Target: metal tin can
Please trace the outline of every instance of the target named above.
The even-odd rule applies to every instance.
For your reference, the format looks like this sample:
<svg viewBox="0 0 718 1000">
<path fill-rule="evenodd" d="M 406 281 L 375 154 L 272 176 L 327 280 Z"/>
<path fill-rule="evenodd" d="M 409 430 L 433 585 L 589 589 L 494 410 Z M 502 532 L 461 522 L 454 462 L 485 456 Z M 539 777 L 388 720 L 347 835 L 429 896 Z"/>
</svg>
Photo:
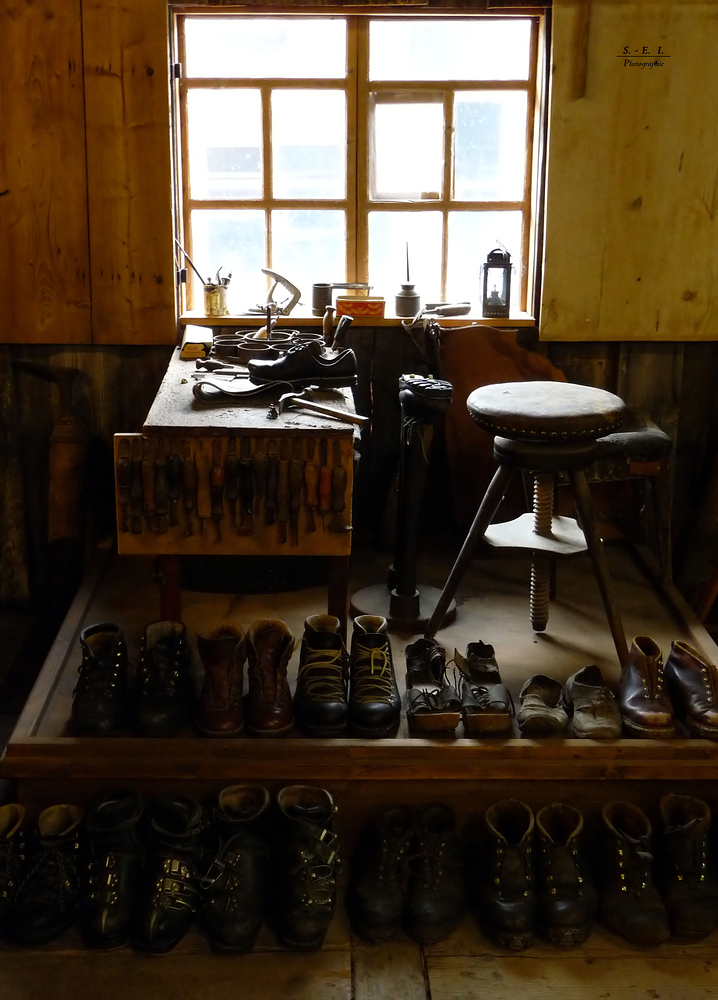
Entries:
<svg viewBox="0 0 718 1000">
<path fill-rule="evenodd" d="M 222 284 L 204 284 L 204 310 L 206 316 L 217 317 L 229 315 L 229 310 L 227 304 L 227 286 Z"/>
</svg>

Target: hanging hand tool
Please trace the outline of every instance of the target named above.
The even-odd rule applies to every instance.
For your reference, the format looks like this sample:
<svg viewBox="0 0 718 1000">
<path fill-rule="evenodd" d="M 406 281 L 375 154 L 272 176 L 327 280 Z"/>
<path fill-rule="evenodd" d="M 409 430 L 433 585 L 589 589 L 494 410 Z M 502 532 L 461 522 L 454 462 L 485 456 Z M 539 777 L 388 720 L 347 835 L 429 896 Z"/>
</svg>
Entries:
<svg viewBox="0 0 718 1000">
<path fill-rule="evenodd" d="M 275 523 L 277 503 L 278 469 L 278 458 L 277 443 L 273 438 L 268 442 L 267 449 L 267 468 L 266 487 L 265 510 L 265 524 L 272 525 Z"/>
<path fill-rule="evenodd" d="M 254 491 L 253 482 L 253 464 L 251 454 L 251 438 L 245 435 L 241 440 L 241 456 L 239 469 L 240 479 L 240 502 L 241 518 L 239 533 L 245 535 L 250 535 L 254 532 L 253 509 L 253 495 Z"/>
<path fill-rule="evenodd" d="M 118 457 L 116 465 L 116 477 L 118 500 L 118 505 L 120 509 L 120 532 L 129 533 L 128 511 L 130 502 L 130 494 L 132 483 L 132 469 L 130 440 L 123 438 L 119 441 L 118 450 Z"/>
<path fill-rule="evenodd" d="M 142 534 L 143 494 L 142 469 L 142 446 L 139 437 L 132 440 L 132 484 L 130 492 L 130 499 L 129 512 L 131 533 L 136 534 Z"/>
<path fill-rule="evenodd" d="M 214 438 L 212 442 L 212 466 L 210 474 L 211 515 L 215 525 L 216 539 L 217 544 L 222 541 L 221 524 L 223 513 L 223 502 L 225 482 L 225 475 L 222 460 L 222 443 L 220 438 Z"/>
<path fill-rule="evenodd" d="M 279 416 L 288 409 L 296 408 L 308 410 L 339 421 L 364 426 L 370 419 L 345 409 L 342 409 L 318 402 L 313 401 L 313 391 L 311 387 L 299 392 L 291 392 L 281 395 L 276 405 Z"/>
<path fill-rule="evenodd" d="M 254 458 L 253 459 L 253 473 L 254 495 L 253 506 L 256 513 L 259 514 L 262 503 L 265 502 L 267 487 L 267 476 L 268 468 L 267 447 L 265 439 L 259 437 L 256 441 Z"/>
<path fill-rule="evenodd" d="M 307 511 L 307 532 L 316 532 L 316 523 L 315 512 L 319 503 L 318 489 L 319 483 L 319 467 L 314 458 L 316 444 L 314 438 L 306 438 L 307 461 L 304 470 L 305 492 Z"/>
<path fill-rule="evenodd" d="M 143 506 L 149 529 L 157 533 L 157 520 L 156 513 L 154 464 L 152 458 L 152 441 L 148 438 L 142 438 L 142 465 Z"/>
<path fill-rule="evenodd" d="M 290 530 L 290 545 L 298 545 L 299 521 L 299 512 L 301 505 L 301 496 L 304 479 L 303 445 L 302 438 L 296 437 L 292 439 L 291 452 L 291 460 L 289 466 L 290 514 L 289 520 Z"/>
<path fill-rule="evenodd" d="M 169 531 L 169 490 L 167 472 L 167 460 L 163 452 L 163 443 L 161 439 L 158 443 L 158 453 L 155 462 L 155 474 L 154 493 L 156 509 L 157 527 L 157 532 L 162 535 Z"/>
<path fill-rule="evenodd" d="M 330 512 L 331 507 L 332 470 L 328 464 L 328 443 L 326 439 L 321 439 L 319 451 L 320 457 L 319 492 L 319 505 L 318 510 L 322 520 L 322 527 L 324 532 L 326 530 L 325 519 L 326 515 Z"/>
<path fill-rule="evenodd" d="M 167 459 L 167 475 L 168 489 L 170 504 L 170 522 L 171 526 L 177 526 L 179 522 L 178 510 L 179 504 L 179 500 L 182 495 L 183 473 L 183 466 L 182 457 L 176 452 L 171 452 Z"/>
<path fill-rule="evenodd" d="M 199 439 L 198 446 L 195 451 L 195 461 L 197 469 L 197 515 L 200 520 L 201 533 L 204 533 L 207 521 L 212 517 L 212 505 L 210 484 L 211 464 L 211 456 L 208 448 L 203 440 Z"/>
<path fill-rule="evenodd" d="M 333 532 L 344 533 L 347 527 L 342 516 L 346 502 L 346 491 L 348 478 L 342 462 L 341 441 L 336 437 L 333 441 L 333 450 L 334 466 L 332 470 L 331 503 L 333 515 L 329 525 L 329 530 Z"/>
<path fill-rule="evenodd" d="M 239 497 L 240 488 L 239 471 L 239 462 L 236 450 L 236 441 L 235 437 L 230 437 L 228 441 L 226 457 L 225 458 L 225 488 L 229 509 L 231 522 L 233 529 L 237 530 L 238 525 L 237 518 L 237 501 Z"/>
<path fill-rule="evenodd" d="M 287 527 L 290 515 L 290 500 L 289 471 L 291 448 L 289 441 L 283 439 L 280 443 L 280 452 L 278 466 L 277 501 L 277 518 L 279 542 L 283 544 L 287 542 Z"/>
<path fill-rule="evenodd" d="M 342 315 L 339 320 L 330 345 L 333 350 L 340 350 L 345 338 L 347 332 L 353 321 L 353 317 L 348 315 Z"/>
<path fill-rule="evenodd" d="M 193 512 L 196 506 L 197 488 L 197 469 L 190 445 L 185 445 L 182 471 L 183 493 L 183 503 L 185 512 L 186 524 L 184 533 L 186 537 L 193 535 Z"/>
</svg>

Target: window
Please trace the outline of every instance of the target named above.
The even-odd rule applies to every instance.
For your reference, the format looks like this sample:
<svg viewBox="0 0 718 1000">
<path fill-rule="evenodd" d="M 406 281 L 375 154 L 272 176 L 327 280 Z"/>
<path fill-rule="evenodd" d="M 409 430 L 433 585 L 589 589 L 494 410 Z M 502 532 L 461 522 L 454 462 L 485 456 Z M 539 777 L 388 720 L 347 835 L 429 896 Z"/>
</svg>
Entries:
<svg viewBox="0 0 718 1000">
<path fill-rule="evenodd" d="M 179 86 L 183 239 L 202 275 L 233 274 L 228 297 L 233 314 L 266 300 L 265 267 L 284 275 L 301 289 L 308 309 L 313 282 L 366 282 L 387 299 L 387 315 L 408 269 L 423 301 L 470 300 L 478 312 L 482 262 L 499 242 L 509 250 L 515 268 L 511 312 L 525 311 L 530 282 L 539 17 L 406 17 L 278 16 L 180 14 L 177 18 L 179 53 L 183 71 Z M 188 290 L 188 307 L 202 300 L 198 278 Z"/>
</svg>

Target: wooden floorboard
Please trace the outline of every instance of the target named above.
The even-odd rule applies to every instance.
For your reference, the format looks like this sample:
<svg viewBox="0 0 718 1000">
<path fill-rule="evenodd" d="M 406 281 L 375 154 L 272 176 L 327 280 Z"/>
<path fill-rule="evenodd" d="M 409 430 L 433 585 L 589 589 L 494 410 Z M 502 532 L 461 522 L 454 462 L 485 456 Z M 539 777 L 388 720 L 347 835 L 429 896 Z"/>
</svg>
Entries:
<svg viewBox="0 0 718 1000">
<path fill-rule="evenodd" d="M 417 945 L 400 937 L 382 945 L 369 946 L 355 945 L 353 957 L 354 967 L 354 1000 L 427 1000 L 425 975 L 421 952 Z"/>
</svg>

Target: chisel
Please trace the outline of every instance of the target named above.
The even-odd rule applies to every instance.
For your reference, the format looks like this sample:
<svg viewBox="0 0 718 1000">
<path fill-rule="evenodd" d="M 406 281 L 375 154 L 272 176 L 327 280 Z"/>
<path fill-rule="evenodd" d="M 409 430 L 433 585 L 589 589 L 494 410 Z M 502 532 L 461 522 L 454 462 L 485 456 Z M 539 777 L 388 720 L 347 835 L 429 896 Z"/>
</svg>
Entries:
<svg viewBox="0 0 718 1000">
<path fill-rule="evenodd" d="M 318 511 L 322 519 L 322 530 L 326 531 L 325 516 L 331 511 L 331 501 L 332 471 L 328 464 L 328 443 L 326 439 L 320 439 L 320 446 L 319 501 Z"/>
<path fill-rule="evenodd" d="M 253 462 L 253 474 L 254 494 L 253 507 L 255 512 L 259 514 L 261 505 L 265 501 L 267 486 L 267 480 L 268 464 L 266 440 L 263 438 L 256 438 L 255 451 Z"/>
<path fill-rule="evenodd" d="M 237 501 L 239 497 L 239 462 L 236 450 L 236 440 L 233 436 L 228 439 L 227 452 L 225 459 L 225 490 L 229 508 L 231 522 L 233 529 L 237 530 L 238 525 L 237 518 Z"/>
<path fill-rule="evenodd" d="M 210 482 L 211 470 L 211 456 L 208 442 L 200 438 L 199 445 L 195 452 L 195 460 L 197 471 L 197 515 L 200 520 L 202 534 L 204 533 L 207 521 L 212 517 L 212 503 Z"/>
<path fill-rule="evenodd" d="M 166 534 L 169 529 L 169 490 L 167 474 L 167 460 L 164 454 L 163 443 L 161 439 L 158 443 L 158 453 L 155 462 L 155 478 L 154 489 L 158 534 Z"/>
<path fill-rule="evenodd" d="M 157 532 L 157 523 L 155 493 L 155 472 L 152 457 L 152 441 L 148 438 L 142 438 L 142 461 L 141 465 L 142 471 L 143 501 L 144 510 L 149 529 L 153 532 Z"/>
<path fill-rule="evenodd" d="M 333 441 L 333 449 L 334 465 L 332 472 L 331 500 L 333 515 L 329 525 L 329 530 L 338 533 L 344 533 L 347 529 L 342 514 L 345 508 L 346 502 L 345 497 L 348 478 L 342 463 L 341 442 L 336 437 Z"/>
<path fill-rule="evenodd" d="M 179 522 L 178 510 L 180 497 L 182 496 L 183 470 L 183 464 L 181 456 L 176 452 L 171 452 L 167 459 L 167 479 L 170 504 L 170 522 L 171 526 L 177 526 Z"/>
<path fill-rule="evenodd" d="M 130 526 L 132 534 L 142 534 L 143 494 L 141 441 L 135 437 L 132 441 L 132 483 L 130 491 L 130 501 L 129 506 Z"/>
<path fill-rule="evenodd" d="M 188 537 L 194 534 L 192 516 L 196 505 L 197 485 L 197 470 L 190 444 L 185 444 L 184 457 L 182 469 L 183 495 L 183 501 L 186 523 L 184 535 Z"/>
<path fill-rule="evenodd" d="M 118 457 L 116 465 L 116 473 L 117 493 L 120 516 L 120 532 L 129 533 L 128 511 L 130 502 L 130 493 L 132 485 L 132 469 L 130 440 L 124 438 L 119 440 L 118 449 Z"/>
<path fill-rule="evenodd" d="M 292 439 L 291 452 L 291 460 L 289 466 L 289 482 L 290 500 L 289 504 L 290 514 L 289 518 L 290 532 L 290 545 L 298 546 L 299 520 L 299 513 L 301 505 L 301 496 L 304 477 L 303 446 L 302 438 L 296 436 Z"/>
<path fill-rule="evenodd" d="M 251 454 L 251 437 L 245 436 L 241 438 L 240 452 L 241 456 L 239 465 L 240 485 L 240 498 L 241 520 L 239 530 L 240 534 L 249 535 L 254 532 L 253 507 L 253 466 Z"/>
<path fill-rule="evenodd" d="M 290 498 L 289 471 L 291 448 L 289 441 L 283 439 L 280 443 L 280 455 L 278 465 L 277 504 L 277 519 L 279 543 L 284 544 L 287 540 L 287 527 L 290 515 Z"/>
<path fill-rule="evenodd" d="M 277 441 L 271 438 L 267 446 L 267 468 L 266 485 L 265 508 L 265 524 L 271 525 L 275 524 L 277 501 L 278 466 Z"/>
<path fill-rule="evenodd" d="M 319 503 L 318 491 L 319 481 L 319 465 L 314 461 L 315 447 L 315 438 L 306 438 L 307 461 L 304 470 L 305 492 L 305 499 L 307 510 L 307 532 L 316 532 L 316 523 L 315 512 Z"/>
<path fill-rule="evenodd" d="M 222 461 L 222 444 L 221 439 L 215 437 L 212 441 L 212 466 L 210 474 L 210 485 L 211 515 L 215 525 L 216 540 L 217 544 L 222 541 L 221 523 L 223 515 L 223 504 L 225 481 L 224 467 Z"/>
</svg>

